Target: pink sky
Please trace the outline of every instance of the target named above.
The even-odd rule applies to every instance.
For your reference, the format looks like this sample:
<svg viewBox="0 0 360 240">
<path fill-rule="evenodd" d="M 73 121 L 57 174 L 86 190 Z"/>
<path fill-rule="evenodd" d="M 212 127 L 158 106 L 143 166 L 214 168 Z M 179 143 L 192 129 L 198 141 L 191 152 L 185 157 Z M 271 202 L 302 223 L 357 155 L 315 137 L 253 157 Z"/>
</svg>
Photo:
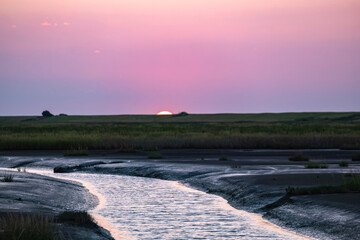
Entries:
<svg viewBox="0 0 360 240">
<path fill-rule="evenodd" d="M 90 0 L 36 0 L 30 1 L 18 0 L 14 1 L 2 1 L 0 11 L 0 115 L 40 114 L 45 108 L 56 113 L 63 112 L 71 114 L 129 114 L 155 113 L 161 110 L 184 111 L 197 113 L 236 112 L 330 111 L 360 111 L 360 97 L 360 1 L 356 0 L 205 0 L 151 0 L 104 0 L 100 1 Z"/>
</svg>

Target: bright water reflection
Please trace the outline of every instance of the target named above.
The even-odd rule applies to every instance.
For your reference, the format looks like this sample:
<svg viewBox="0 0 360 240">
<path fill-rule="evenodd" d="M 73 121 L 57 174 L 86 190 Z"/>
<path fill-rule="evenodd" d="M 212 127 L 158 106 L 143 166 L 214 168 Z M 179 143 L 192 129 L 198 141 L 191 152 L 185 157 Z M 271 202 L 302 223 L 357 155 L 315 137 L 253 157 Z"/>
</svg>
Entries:
<svg viewBox="0 0 360 240">
<path fill-rule="evenodd" d="M 126 176 L 80 173 L 57 174 L 47 173 L 46 175 L 82 181 L 87 187 L 91 187 L 100 195 L 101 201 L 100 206 L 90 212 L 104 225 L 103 218 L 112 229 L 112 233 L 116 239 L 303 239 L 300 235 L 293 234 L 264 221 L 257 215 L 233 209 L 222 198 L 185 187 L 176 182 L 149 178 Z"/>
</svg>

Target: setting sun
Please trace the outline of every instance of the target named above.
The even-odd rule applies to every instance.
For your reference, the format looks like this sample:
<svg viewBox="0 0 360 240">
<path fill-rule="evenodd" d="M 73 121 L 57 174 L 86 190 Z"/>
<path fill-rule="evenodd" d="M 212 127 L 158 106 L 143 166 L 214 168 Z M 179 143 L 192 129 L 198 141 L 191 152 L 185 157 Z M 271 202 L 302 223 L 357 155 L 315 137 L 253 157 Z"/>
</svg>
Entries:
<svg viewBox="0 0 360 240">
<path fill-rule="evenodd" d="M 157 115 L 173 115 L 173 113 L 169 111 L 161 111 L 156 114 Z"/>
</svg>

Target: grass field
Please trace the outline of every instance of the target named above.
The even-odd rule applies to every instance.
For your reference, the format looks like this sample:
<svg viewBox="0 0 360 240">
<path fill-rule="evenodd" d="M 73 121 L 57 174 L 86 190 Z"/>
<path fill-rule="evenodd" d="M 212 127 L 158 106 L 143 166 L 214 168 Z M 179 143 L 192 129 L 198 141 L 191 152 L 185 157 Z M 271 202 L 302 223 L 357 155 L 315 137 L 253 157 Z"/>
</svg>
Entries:
<svg viewBox="0 0 360 240">
<path fill-rule="evenodd" d="M 124 115 L 104 116 L 58 116 L 46 118 L 28 116 L 20 117 L 0 117 L 0 150 L 55 150 L 90 149 L 115 149 L 119 151 L 178 148 L 224 148 L 257 149 L 261 148 L 274 149 L 329 148 L 360 148 L 360 113 L 350 112 L 348 113 L 287 113 L 273 114 L 269 113 L 261 114 L 191 114 L 187 116 Z"/>
</svg>

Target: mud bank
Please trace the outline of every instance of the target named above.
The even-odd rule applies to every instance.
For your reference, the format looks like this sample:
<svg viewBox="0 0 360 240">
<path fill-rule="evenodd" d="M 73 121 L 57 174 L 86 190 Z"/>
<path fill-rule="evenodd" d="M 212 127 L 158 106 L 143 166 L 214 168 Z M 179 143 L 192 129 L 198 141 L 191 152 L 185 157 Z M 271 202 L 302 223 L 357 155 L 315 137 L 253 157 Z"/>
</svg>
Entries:
<svg viewBox="0 0 360 240">
<path fill-rule="evenodd" d="M 343 173 L 328 173 L 324 172 L 316 173 L 266 174 L 267 169 L 254 175 L 225 167 L 223 168 L 199 165 L 133 163 L 124 163 L 94 166 L 84 171 L 92 172 L 158 178 L 168 180 L 176 180 L 190 187 L 221 196 L 229 202 L 233 207 L 251 212 L 263 214 L 266 219 L 284 228 L 312 237 L 323 239 L 358 239 L 360 235 L 360 202 L 360 193 L 336 194 L 285 197 L 285 189 L 289 186 L 311 186 L 327 184 L 342 184 Z"/>
<path fill-rule="evenodd" d="M 251 155 L 248 150 L 241 153 L 225 151 L 211 152 L 206 156 L 206 149 L 202 152 L 186 152 L 182 155 L 178 152 L 165 155 L 164 159 L 149 161 L 142 155 L 136 154 L 86 157 L 82 158 L 65 158 L 60 156 L 44 157 L 2 157 L 0 161 L 1 166 L 12 167 L 20 165 L 28 167 L 56 168 L 66 172 L 77 171 L 95 172 L 101 174 L 116 174 L 147 177 L 178 181 L 190 187 L 223 197 L 234 207 L 251 212 L 261 213 L 265 218 L 282 227 L 311 237 L 322 239 L 360 239 L 360 193 L 330 194 L 285 197 L 285 190 L 288 186 L 301 187 L 342 184 L 344 180 L 343 173 L 360 172 L 360 163 L 350 162 L 349 153 L 345 151 L 313 151 L 314 159 L 328 164 L 329 169 L 305 169 L 303 162 L 291 162 L 286 159 L 294 152 L 279 151 L 278 157 L 275 150 L 270 153 L 256 151 Z M 348 168 L 339 168 L 338 163 L 341 159 L 351 163 Z M 221 153 L 231 157 L 228 161 L 219 161 L 218 157 Z"/>
<path fill-rule="evenodd" d="M 92 195 L 79 183 L 47 177 L 36 174 L 25 172 L 12 171 L 0 169 L 0 177 L 12 175 L 13 182 L 6 182 L 0 181 L 0 214 L 5 217 L 10 213 L 28 215 L 32 216 L 33 214 L 45 216 L 56 216 L 65 211 L 86 211 L 95 207 L 98 203 L 98 199 Z M 99 240 L 112 239 L 106 230 L 96 226 L 90 228 L 75 225 L 70 222 L 56 223 L 63 233 L 65 237 L 70 236 L 73 240 L 82 239 L 93 239 Z"/>
</svg>

